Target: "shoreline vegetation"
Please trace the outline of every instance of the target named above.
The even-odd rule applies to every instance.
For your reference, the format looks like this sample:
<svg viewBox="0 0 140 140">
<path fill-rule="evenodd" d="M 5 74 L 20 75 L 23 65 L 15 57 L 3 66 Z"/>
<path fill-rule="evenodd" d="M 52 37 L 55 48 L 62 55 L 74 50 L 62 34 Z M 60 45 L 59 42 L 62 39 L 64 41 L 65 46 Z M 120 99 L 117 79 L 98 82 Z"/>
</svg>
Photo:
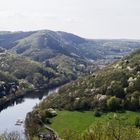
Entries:
<svg viewBox="0 0 140 140">
<path fill-rule="evenodd" d="M 20 99 L 18 102 L 18 99 L 29 97 L 32 96 L 30 97 L 34 96 L 32 97 L 38 97 L 42 98 L 44 95 L 44 91 L 45 93 L 45 94 L 50 90 L 58 89 L 58 87 L 52 87 L 54 88 L 48 88 L 50 89 L 46 88 L 42 89 L 44 88 L 38 89 L 25 89 L 21 91 L 21 90 L 14 92 L 11 94 L 7 95 L 2 98 L 0 98 L 0 112 L 4 109 L 11 105 L 15 102 L 17 101 L 17 103 L 19 102 L 20 104 Z M 41 92 L 42 94 L 39 93 Z"/>
</svg>

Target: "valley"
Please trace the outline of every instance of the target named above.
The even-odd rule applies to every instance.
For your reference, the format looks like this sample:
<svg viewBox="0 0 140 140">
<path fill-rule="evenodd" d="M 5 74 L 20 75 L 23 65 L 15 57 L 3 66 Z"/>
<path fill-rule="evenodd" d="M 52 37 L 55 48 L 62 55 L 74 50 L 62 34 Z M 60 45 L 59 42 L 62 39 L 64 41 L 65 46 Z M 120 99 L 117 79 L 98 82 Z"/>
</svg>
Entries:
<svg viewBox="0 0 140 140">
<path fill-rule="evenodd" d="M 73 133 L 77 130 L 81 134 L 93 125 L 95 128 L 98 121 L 105 125 L 106 119 L 113 118 L 114 112 L 122 111 L 124 116 L 129 116 L 128 120 L 128 124 L 134 125 L 136 119 L 139 115 L 139 56 L 140 40 L 127 40 L 119 39 L 121 40 L 86 39 L 73 34 L 59 31 L 58 32 L 47 30 L 38 30 L 40 31 L 22 32 L 0 32 L 0 106 L 1 110 L 0 117 L 0 124 L 4 127 L 1 127 L 0 132 L 9 131 L 19 131 L 23 137 L 24 135 L 24 126 L 15 126 L 17 119 L 25 119 L 27 134 L 34 140 L 38 140 L 38 134 L 48 131 L 44 128 L 48 125 L 59 133 L 62 138 L 67 137 L 68 134 L 64 135 L 63 132 L 66 128 L 67 133 Z M 57 112 L 57 117 L 50 117 L 48 109 L 52 109 Z M 50 90 L 58 87 L 60 87 L 59 92 L 54 93 Z M 77 135 L 75 133 L 72 137 L 76 140 Z M 100 117 L 96 117 L 95 114 L 99 115 Z M 25 118 L 27 114 L 27 120 Z M 130 53 L 134 51 L 131 55 Z"/>
<path fill-rule="evenodd" d="M 140 26 L 140 0 L 10 0 L 0 0 L 0 140 L 140 140 Z"/>
<path fill-rule="evenodd" d="M 27 115 L 29 115 L 27 119 L 26 124 L 27 130 L 32 139 L 36 139 L 37 137 L 36 133 L 43 131 L 47 131 L 44 126 L 45 124 L 49 125 L 53 128 L 58 131 L 61 137 L 64 138 L 69 136 L 74 139 L 78 140 L 78 139 L 75 133 L 84 133 L 84 131 L 80 132 L 82 128 L 86 130 L 92 125 L 97 128 L 96 123 L 99 121 L 103 126 L 106 125 L 106 120 L 107 118 L 109 123 L 115 114 L 116 123 L 120 118 L 117 118 L 117 116 L 121 116 L 123 122 L 123 118 L 126 118 L 126 125 L 128 129 L 132 129 L 128 127 L 132 125 L 139 133 L 139 129 L 135 128 L 134 126 L 137 126 L 137 122 L 139 125 L 140 106 L 139 101 L 140 97 L 139 80 L 139 65 L 140 49 L 134 52 L 118 61 L 117 61 L 98 71 L 93 73 L 90 75 L 79 78 L 76 80 L 61 87 L 58 92 L 49 96 L 40 103 L 32 112 Z M 49 110 L 50 108 L 57 111 L 57 116 L 53 116 Z M 116 125 L 114 129 L 118 129 Z M 85 116 L 87 112 L 88 116 Z M 33 126 L 31 130 L 30 126 Z M 110 135 L 108 139 L 111 139 Z M 121 124 L 115 124 L 118 125 L 123 125 Z"/>
</svg>

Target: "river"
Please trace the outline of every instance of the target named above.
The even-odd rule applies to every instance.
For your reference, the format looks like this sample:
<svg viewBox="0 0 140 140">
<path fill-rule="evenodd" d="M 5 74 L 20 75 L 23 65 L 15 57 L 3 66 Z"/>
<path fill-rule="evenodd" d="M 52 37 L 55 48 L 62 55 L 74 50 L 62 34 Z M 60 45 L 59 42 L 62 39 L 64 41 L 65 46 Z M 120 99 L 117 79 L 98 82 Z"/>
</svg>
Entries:
<svg viewBox="0 0 140 140">
<path fill-rule="evenodd" d="M 6 108 L 1 111 L 0 114 L 0 133 L 3 133 L 5 131 L 17 131 L 21 133 L 22 134 L 24 134 L 24 125 L 15 125 L 17 120 L 20 119 L 25 120 L 26 114 L 31 111 L 32 111 L 33 107 L 41 101 L 50 94 L 58 91 L 58 87 L 57 89 L 51 90 L 50 90 L 47 92 L 42 93 L 38 95 L 38 94 L 36 95 L 32 94 L 27 97 L 21 98 L 14 102 Z"/>
</svg>

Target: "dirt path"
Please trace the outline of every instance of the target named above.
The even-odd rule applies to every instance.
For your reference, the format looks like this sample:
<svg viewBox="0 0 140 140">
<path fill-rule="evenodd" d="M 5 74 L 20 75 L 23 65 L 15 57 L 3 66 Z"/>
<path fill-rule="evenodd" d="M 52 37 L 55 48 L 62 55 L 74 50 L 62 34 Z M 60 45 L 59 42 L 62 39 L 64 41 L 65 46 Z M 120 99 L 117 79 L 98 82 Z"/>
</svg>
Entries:
<svg viewBox="0 0 140 140">
<path fill-rule="evenodd" d="M 45 128 L 52 132 L 55 136 L 56 138 L 56 140 L 61 140 L 61 139 L 56 131 L 50 127 L 45 124 L 44 123 Z"/>
</svg>

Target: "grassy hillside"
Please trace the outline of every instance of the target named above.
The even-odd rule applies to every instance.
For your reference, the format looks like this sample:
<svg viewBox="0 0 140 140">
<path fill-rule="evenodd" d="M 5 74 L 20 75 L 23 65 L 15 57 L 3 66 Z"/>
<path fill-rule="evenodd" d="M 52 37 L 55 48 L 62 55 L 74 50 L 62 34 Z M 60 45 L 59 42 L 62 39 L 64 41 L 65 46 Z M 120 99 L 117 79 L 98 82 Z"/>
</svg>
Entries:
<svg viewBox="0 0 140 140">
<path fill-rule="evenodd" d="M 73 54 L 82 58 L 83 57 L 90 59 L 96 59 L 117 56 L 121 55 L 126 54 L 131 51 L 140 47 L 140 41 L 138 40 L 91 40 L 80 37 L 73 34 L 68 33 L 64 32 L 60 32 L 60 31 L 56 32 L 48 30 L 40 30 L 42 31 L 26 32 L 7 32 L 3 34 L 1 34 L 0 38 L 1 38 L 0 42 L 1 44 L 0 46 L 6 48 L 12 48 L 13 51 L 19 54 L 21 54 L 33 58 L 34 60 L 43 61 L 50 58 L 50 59 L 58 55 L 59 54 L 73 57 Z M 7 44 L 6 42 L 7 39 Z M 9 45 L 10 47 L 7 46 Z"/>
<path fill-rule="evenodd" d="M 20 39 L 24 38 L 34 33 L 35 32 L 13 32 L 3 31 L 5 32 L 0 32 L 0 47 L 7 49 L 9 49 L 16 45 L 16 41 Z"/>
<path fill-rule="evenodd" d="M 90 127 L 91 126 L 99 124 L 97 123 L 102 123 L 104 124 L 112 118 L 113 118 L 114 114 L 113 112 L 105 114 L 100 117 L 95 117 L 93 111 L 86 111 L 82 112 L 74 111 L 58 111 L 58 115 L 55 117 L 51 119 L 51 123 L 50 126 L 56 130 L 62 138 L 64 138 L 67 131 L 71 132 L 73 135 L 73 137 L 76 137 L 76 135 L 80 134 Z M 140 113 L 136 112 L 126 111 L 128 112 L 122 113 L 117 113 L 115 114 L 123 116 L 123 117 L 128 119 L 126 121 L 128 125 L 133 125 L 135 124 L 135 120 L 140 114 Z"/>
<path fill-rule="evenodd" d="M 126 133 L 125 131 L 128 129 L 128 131 L 126 135 L 125 137 L 129 137 L 130 139 L 129 132 L 130 132 L 132 136 L 131 135 L 132 138 L 137 137 L 138 139 L 139 135 L 139 129 L 135 127 L 136 118 L 139 118 L 140 113 L 138 112 L 127 111 L 123 113 L 115 113 L 113 112 L 105 113 L 100 117 L 95 117 L 95 112 L 91 111 L 81 111 L 83 112 L 75 111 L 68 111 L 65 110 L 61 111 L 57 111 L 57 116 L 50 119 L 49 123 L 45 122 L 47 123 L 44 122 L 44 124 L 40 123 L 36 115 L 36 118 L 30 120 L 30 123 L 26 124 L 27 129 L 32 139 L 37 140 L 39 139 L 38 134 L 42 132 L 48 132 L 48 130 L 46 128 L 46 124 L 50 127 L 57 131 L 60 137 L 61 138 L 65 140 L 78 140 L 83 139 L 89 140 L 90 135 L 92 137 L 93 137 L 92 134 L 96 135 L 96 138 L 93 139 L 98 140 L 97 135 L 100 131 L 100 135 L 103 138 L 100 140 L 104 140 L 104 137 L 106 136 L 102 136 L 104 134 L 103 129 L 100 128 L 104 127 L 103 128 L 108 127 L 106 130 L 108 130 L 108 133 L 113 133 L 108 129 L 113 129 L 114 127 L 116 135 L 118 135 L 117 132 L 120 128 L 121 130 L 123 125 L 124 128 L 123 133 Z M 113 120 L 114 120 L 114 116 L 118 116 L 117 117 L 114 122 Z M 124 137 L 123 139 L 120 133 L 121 138 L 120 139 L 120 140 L 124 140 Z M 114 125 L 112 127 L 111 124 L 113 121 Z M 132 134 L 136 131 L 137 134 L 134 134 L 135 136 Z M 133 129 L 133 132 L 131 132 L 131 129 Z M 108 140 L 112 140 L 110 139 L 105 139 Z M 86 133 L 86 137 L 84 136 Z M 89 133 L 92 132 L 93 130 L 93 133 Z M 39 112 L 42 113 L 42 112 L 43 111 Z M 34 122 L 35 124 L 32 123 Z"/>
</svg>

